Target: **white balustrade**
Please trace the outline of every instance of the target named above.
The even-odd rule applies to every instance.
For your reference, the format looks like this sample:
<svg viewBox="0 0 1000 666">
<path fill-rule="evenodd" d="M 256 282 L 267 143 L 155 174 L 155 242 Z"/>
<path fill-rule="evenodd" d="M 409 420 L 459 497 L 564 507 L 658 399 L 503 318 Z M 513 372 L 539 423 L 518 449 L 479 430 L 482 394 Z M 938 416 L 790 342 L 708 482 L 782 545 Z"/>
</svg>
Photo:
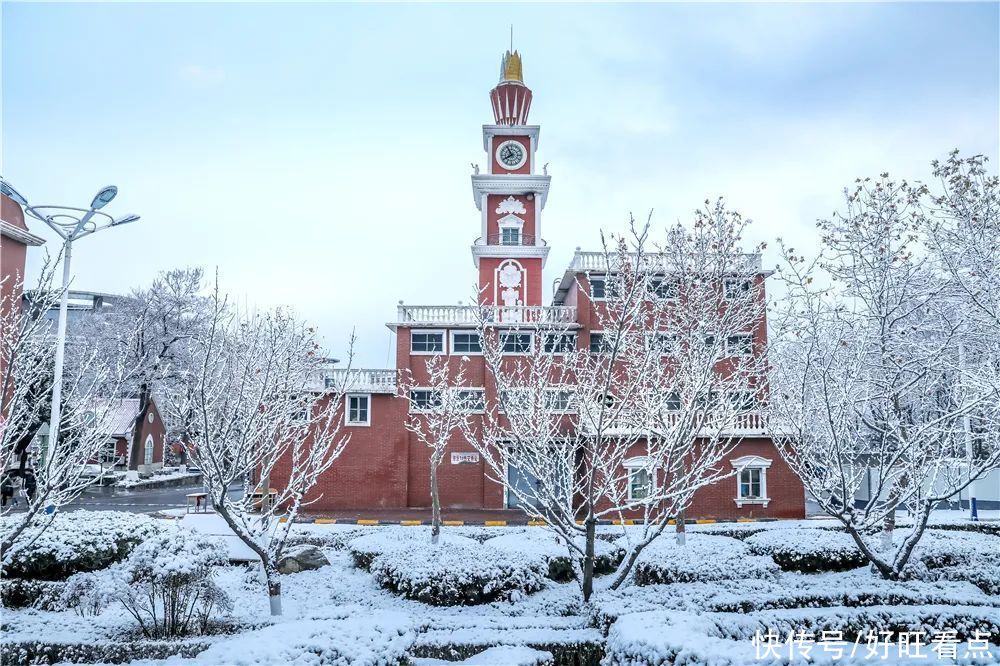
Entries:
<svg viewBox="0 0 1000 666">
<path fill-rule="evenodd" d="M 515 306 L 511 307 L 501 306 L 440 306 L 398 305 L 398 324 L 414 323 L 448 325 L 452 324 L 467 325 L 477 325 L 481 322 L 490 323 L 530 323 L 534 324 L 555 323 L 572 323 L 576 321 L 576 308 L 572 306 Z"/>
</svg>

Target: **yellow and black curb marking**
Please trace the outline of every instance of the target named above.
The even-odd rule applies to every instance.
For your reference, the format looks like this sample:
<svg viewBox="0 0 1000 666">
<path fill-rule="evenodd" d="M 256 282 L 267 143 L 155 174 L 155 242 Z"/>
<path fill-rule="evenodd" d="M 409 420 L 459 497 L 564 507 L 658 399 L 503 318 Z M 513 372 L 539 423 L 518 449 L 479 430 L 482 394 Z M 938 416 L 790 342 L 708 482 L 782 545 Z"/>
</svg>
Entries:
<svg viewBox="0 0 1000 666">
<path fill-rule="evenodd" d="M 431 524 L 429 520 L 415 519 L 386 520 L 378 519 L 343 519 L 321 518 L 296 518 L 295 522 L 309 524 L 328 524 L 374 526 L 392 525 L 407 526 L 422 526 Z M 518 519 L 514 520 L 442 520 L 442 526 L 475 526 L 498 527 L 546 526 L 546 521 L 531 519 Z M 684 524 L 711 524 L 769 522 L 777 522 L 778 518 L 750 518 L 743 517 L 730 520 L 702 519 L 686 519 Z M 622 520 L 599 520 L 597 524 L 602 526 L 613 525 L 641 525 L 641 520 L 624 519 Z M 279 522 L 283 523 L 287 522 L 287 517 L 280 517 Z M 675 520 L 668 520 L 667 525 L 675 525 Z M 175 518 L 175 516 L 154 516 L 156 517 Z M 576 523 L 582 525 L 584 521 L 578 519 Z"/>
</svg>

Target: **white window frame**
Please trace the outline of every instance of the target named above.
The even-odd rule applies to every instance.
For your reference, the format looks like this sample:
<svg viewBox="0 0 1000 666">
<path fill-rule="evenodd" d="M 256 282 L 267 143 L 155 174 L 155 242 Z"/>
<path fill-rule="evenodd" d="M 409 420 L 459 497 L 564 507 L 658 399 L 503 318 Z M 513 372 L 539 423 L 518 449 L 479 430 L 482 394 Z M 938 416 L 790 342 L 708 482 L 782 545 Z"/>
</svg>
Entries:
<svg viewBox="0 0 1000 666">
<path fill-rule="evenodd" d="M 753 455 L 747 455 L 730 461 L 736 472 L 735 476 L 736 482 L 736 496 L 734 500 L 737 507 L 741 508 L 745 505 L 760 505 L 766 509 L 770 501 L 767 490 L 767 471 L 772 464 L 772 460 L 764 457 Z M 742 486 L 740 477 L 742 472 L 749 469 L 760 470 L 761 498 L 750 498 L 742 496 Z"/>
<path fill-rule="evenodd" d="M 649 463 L 648 458 L 641 456 L 625 460 L 622 465 L 626 470 L 626 488 L 628 501 L 644 501 L 654 494 L 657 488 L 657 481 L 656 474 L 649 469 Z M 646 498 L 637 498 L 633 496 L 632 483 L 632 478 L 633 474 L 640 471 L 644 471 L 650 474 L 649 487 Z"/>
<path fill-rule="evenodd" d="M 735 333 L 727 336 L 724 347 L 726 357 L 737 358 L 750 358 L 753 354 L 753 334 L 748 332 L 746 333 Z M 749 353 L 743 353 L 743 350 L 738 350 L 739 353 L 734 352 L 731 348 L 730 338 L 736 338 L 736 337 L 748 339 L 749 349 Z"/>
<path fill-rule="evenodd" d="M 672 338 L 672 344 L 669 350 L 662 348 L 659 349 L 659 353 L 661 357 L 665 357 L 672 356 L 678 352 L 680 347 L 680 338 L 678 334 L 659 331 L 660 332 L 652 332 L 648 334 L 647 341 L 651 349 L 655 349 L 657 345 L 660 336 Z"/>
<path fill-rule="evenodd" d="M 436 390 L 430 387 L 413 387 L 408 390 L 406 397 L 408 405 L 408 413 L 427 413 L 433 410 L 436 407 L 432 407 L 429 409 L 422 409 L 415 406 L 414 402 L 411 398 L 410 393 L 417 391 L 435 392 Z"/>
<path fill-rule="evenodd" d="M 452 355 L 475 356 L 482 356 L 482 337 L 478 330 L 466 330 L 458 329 L 450 331 L 449 340 L 449 354 Z M 476 352 L 470 351 L 456 351 L 455 338 L 456 335 L 468 335 L 473 334 L 479 337 L 479 341 L 480 351 Z"/>
<path fill-rule="evenodd" d="M 726 277 L 723 282 L 723 296 L 725 301 L 733 300 L 738 297 L 738 293 L 734 295 L 731 291 L 730 285 L 735 285 L 738 283 L 739 285 L 746 284 L 747 286 L 746 292 L 749 293 L 753 288 L 753 282 L 750 278 L 736 277 Z"/>
<path fill-rule="evenodd" d="M 443 355 L 448 354 L 448 337 L 446 329 L 411 329 L 410 340 L 410 355 Z M 413 347 L 413 333 L 424 334 L 437 334 L 441 335 L 442 347 L 442 351 L 415 351 Z"/>
<path fill-rule="evenodd" d="M 593 346 L 593 335 L 598 334 L 596 335 L 602 336 L 602 340 L 606 340 L 608 334 L 603 330 L 590 330 L 587 351 L 591 354 L 608 354 L 611 352 L 606 349 L 599 351 L 594 351 Z M 602 345 L 607 343 L 602 341 Z"/>
<path fill-rule="evenodd" d="M 649 293 L 651 297 L 662 301 L 673 302 L 678 300 L 680 292 L 680 280 L 676 278 L 672 278 L 665 276 L 653 276 L 649 278 L 648 288 L 649 286 Z M 676 295 L 670 296 L 663 296 L 657 295 L 654 285 L 658 285 L 667 282 L 673 283 L 676 287 Z"/>
<path fill-rule="evenodd" d="M 577 351 L 579 342 L 577 334 L 574 332 L 569 332 L 567 333 L 546 333 L 540 339 L 541 349 L 541 353 L 550 355 L 561 356 Z M 560 338 L 560 340 L 565 337 L 571 337 L 573 341 L 572 351 L 546 351 L 545 347 L 549 336 Z"/>
<path fill-rule="evenodd" d="M 535 336 L 533 331 L 523 331 L 516 329 L 509 329 L 511 330 L 500 331 L 500 351 L 503 356 L 527 356 L 533 353 L 535 342 Z M 514 352 L 506 350 L 506 335 L 527 335 L 529 338 L 529 349 L 525 352 Z"/>
<path fill-rule="evenodd" d="M 618 295 L 609 292 L 608 284 L 615 284 L 618 278 L 611 273 L 596 273 L 587 275 L 588 283 L 588 296 L 593 301 L 602 302 L 616 299 Z M 595 279 L 601 280 L 604 284 L 604 296 L 598 297 L 594 295 L 593 283 Z"/>
<path fill-rule="evenodd" d="M 144 442 L 144 465 L 148 466 L 154 464 L 155 446 L 155 442 L 152 434 L 148 434 Z"/>
<path fill-rule="evenodd" d="M 557 409 L 549 405 L 545 406 L 553 413 L 567 414 L 576 413 L 576 392 L 574 388 L 570 386 L 547 388 L 545 390 L 546 395 L 564 393 L 568 393 L 567 407 L 563 409 Z M 545 400 L 550 399 L 546 396 Z"/>
<path fill-rule="evenodd" d="M 370 393 L 349 393 L 345 395 L 345 426 L 358 427 L 367 427 L 371 425 L 371 415 L 372 401 Z M 365 409 L 366 421 L 353 421 L 350 417 L 351 407 L 350 402 L 352 398 L 366 398 L 366 405 Z"/>
<path fill-rule="evenodd" d="M 498 411 L 503 414 L 523 414 L 531 411 L 531 389 L 527 387 L 515 387 L 507 391 L 512 394 L 520 393 L 528 395 L 527 404 L 527 409 L 516 411 L 508 411 L 501 400 L 498 392 L 497 401 Z"/>
<path fill-rule="evenodd" d="M 502 226 L 498 228 L 500 229 L 499 245 L 507 247 L 519 246 L 523 245 L 523 236 L 521 226 Z M 517 242 L 509 243 L 507 241 L 507 234 L 514 236 Z"/>
<path fill-rule="evenodd" d="M 457 392 L 473 392 L 478 393 L 481 397 L 481 406 L 477 409 L 464 410 L 463 413 L 474 414 L 480 414 L 485 413 L 485 389 L 482 387 L 455 387 L 450 390 Z"/>
</svg>

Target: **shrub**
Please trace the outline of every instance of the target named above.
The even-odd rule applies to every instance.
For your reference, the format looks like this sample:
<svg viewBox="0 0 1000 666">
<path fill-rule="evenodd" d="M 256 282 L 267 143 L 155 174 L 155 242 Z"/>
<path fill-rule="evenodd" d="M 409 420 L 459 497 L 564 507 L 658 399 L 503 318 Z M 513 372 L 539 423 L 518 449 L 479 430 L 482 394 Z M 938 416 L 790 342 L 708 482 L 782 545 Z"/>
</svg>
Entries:
<svg viewBox="0 0 1000 666">
<path fill-rule="evenodd" d="M 98 587 L 111 588 L 114 595 L 137 621 L 144 635 L 151 638 L 183 636 L 192 633 L 205 633 L 214 610 L 227 610 L 232 607 L 227 596 L 214 582 L 214 568 L 227 562 L 226 550 L 216 542 L 201 539 L 189 531 L 177 529 L 166 532 L 146 541 L 134 549 L 128 559 L 112 571 L 103 573 L 104 580 L 96 582 Z"/>
<path fill-rule="evenodd" d="M 763 531 L 749 537 L 745 541 L 752 554 L 770 557 L 784 571 L 813 572 L 843 571 L 864 566 L 868 561 L 848 534 L 839 531 L 805 528 L 773 529 Z"/>
<path fill-rule="evenodd" d="M 945 631 L 955 631 L 958 641 L 987 635 L 994 644 L 1000 637 L 1000 620 L 994 607 L 964 606 L 923 606 L 912 608 L 876 606 L 864 608 L 810 608 L 748 613 L 696 613 L 668 611 L 641 612 L 622 616 L 609 629 L 603 666 L 635 666 L 647 664 L 751 666 L 763 663 L 778 663 L 794 666 L 816 663 L 819 656 L 824 663 L 833 661 L 829 653 L 824 657 L 818 645 L 823 632 L 838 632 L 847 645 L 842 656 L 848 657 L 856 639 L 864 648 L 867 632 L 890 631 L 894 640 L 901 632 L 923 632 L 927 638 Z M 788 659 L 788 645 L 784 646 L 783 656 L 762 662 L 753 640 L 756 635 L 765 636 L 770 630 L 785 638 L 792 632 L 816 636 L 816 650 L 808 657 L 797 651 Z M 978 661 L 961 663 L 994 663 L 1000 652 L 995 646 Z M 925 645 L 924 654 L 935 661 L 935 654 Z M 850 658 L 833 663 L 861 663 Z M 961 657 L 967 649 L 959 645 L 957 652 Z M 897 654 L 890 650 L 889 658 Z"/>
<path fill-rule="evenodd" d="M 423 544 L 430 545 L 430 530 L 403 527 L 387 526 L 383 527 L 369 528 L 369 532 L 348 542 L 347 548 L 356 567 L 368 571 L 375 556 L 399 549 L 407 549 L 413 547 L 419 547 Z M 439 544 L 448 543 L 471 547 L 478 545 L 475 540 L 446 531 L 441 531 Z"/>
<path fill-rule="evenodd" d="M 120 512 L 102 512 L 79 511 L 57 514 L 46 528 L 29 527 L 4 557 L 3 573 L 5 578 L 25 578 L 45 580 L 63 580 L 76 573 L 102 569 L 124 559 L 138 543 L 162 531 L 161 523 L 145 515 Z M 0 533 L 10 528 L 12 517 L 0 519 Z"/>
<path fill-rule="evenodd" d="M 729 537 L 698 534 L 687 534 L 685 545 L 679 545 L 672 534 L 659 536 L 641 552 L 634 566 L 634 582 L 639 585 L 750 579 L 774 579 L 779 570 L 769 558 L 752 555 L 744 542 Z"/>
<path fill-rule="evenodd" d="M 988 594 L 1000 594 L 1000 538 L 986 534 L 969 531 L 940 532 L 936 530 L 927 530 L 916 547 L 915 554 L 904 572 L 907 577 L 925 580 L 954 580 L 971 582 Z"/>
<path fill-rule="evenodd" d="M 573 565 L 570 553 L 566 545 L 561 543 L 555 534 L 547 530 L 536 528 L 531 531 L 518 531 L 491 538 L 485 541 L 484 545 L 506 551 L 511 553 L 544 560 L 548 568 L 547 578 L 564 583 L 575 578 L 576 569 Z M 595 542 L 595 574 L 602 575 L 613 573 L 624 557 L 624 551 L 620 546 L 597 538 Z M 583 548 L 583 537 L 578 539 L 578 545 Z M 582 557 L 579 563 L 582 567 Z"/>
<path fill-rule="evenodd" d="M 457 605 L 485 603 L 497 600 L 514 600 L 542 588 L 546 567 L 540 558 L 530 558 L 498 549 L 475 544 L 471 546 L 453 541 L 445 541 L 435 546 L 428 543 L 413 542 L 405 548 L 394 548 L 375 556 L 369 567 L 379 585 L 412 599 L 435 605 Z"/>
<path fill-rule="evenodd" d="M 64 608 L 61 599 L 65 583 L 58 581 L 46 581 L 14 578 L 16 579 L 0 580 L 0 603 L 7 608 L 16 608 L 31 607 L 41 610 L 55 610 Z"/>
</svg>

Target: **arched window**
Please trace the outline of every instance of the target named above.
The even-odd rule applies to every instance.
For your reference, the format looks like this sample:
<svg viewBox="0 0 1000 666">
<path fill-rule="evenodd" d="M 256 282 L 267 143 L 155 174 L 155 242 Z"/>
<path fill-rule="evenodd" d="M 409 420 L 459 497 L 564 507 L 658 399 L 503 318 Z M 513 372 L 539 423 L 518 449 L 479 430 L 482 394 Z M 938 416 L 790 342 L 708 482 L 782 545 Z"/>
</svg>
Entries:
<svg viewBox="0 0 1000 666">
<path fill-rule="evenodd" d="M 149 465 L 153 464 L 154 448 L 154 441 L 152 435 L 148 435 L 145 441 L 144 454 L 144 464 Z"/>
</svg>

